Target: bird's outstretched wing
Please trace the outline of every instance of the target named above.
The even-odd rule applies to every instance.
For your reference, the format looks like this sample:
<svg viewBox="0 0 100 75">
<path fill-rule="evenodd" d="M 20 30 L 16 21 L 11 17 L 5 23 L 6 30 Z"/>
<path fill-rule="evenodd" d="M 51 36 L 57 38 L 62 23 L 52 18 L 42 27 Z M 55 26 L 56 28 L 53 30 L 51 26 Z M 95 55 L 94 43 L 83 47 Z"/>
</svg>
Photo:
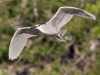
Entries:
<svg viewBox="0 0 100 75">
<path fill-rule="evenodd" d="M 39 30 L 35 29 L 31 29 L 31 27 L 23 27 L 25 28 L 20 28 L 17 30 L 12 38 L 9 49 L 9 59 L 12 60 L 16 59 L 18 57 L 25 46 L 27 42 L 28 38 L 37 36 L 37 35 L 41 33 Z"/>
<path fill-rule="evenodd" d="M 95 20 L 97 18 L 95 16 L 90 13 L 78 8 L 72 7 L 60 7 L 56 13 L 53 17 L 53 18 L 50 19 L 52 20 L 49 20 L 48 24 L 55 26 L 58 28 L 60 28 L 68 22 L 70 21 L 73 16 L 73 15 L 77 15 L 83 17 L 84 17 Z"/>
</svg>

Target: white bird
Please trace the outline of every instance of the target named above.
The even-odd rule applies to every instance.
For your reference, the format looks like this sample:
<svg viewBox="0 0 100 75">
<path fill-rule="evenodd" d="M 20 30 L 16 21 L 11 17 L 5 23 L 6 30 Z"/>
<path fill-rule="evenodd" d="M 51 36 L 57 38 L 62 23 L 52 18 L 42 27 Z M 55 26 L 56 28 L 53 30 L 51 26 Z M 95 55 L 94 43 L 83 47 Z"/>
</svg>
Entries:
<svg viewBox="0 0 100 75">
<path fill-rule="evenodd" d="M 39 23 L 36 25 L 31 27 L 27 27 L 19 28 L 15 33 L 11 40 L 10 46 L 9 49 L 9 59 L 12 60 L 17 59 L 17 58 L 20 54 L 25 46 L 27 42 L 28 38 L 33 37 L 35 37 L 40 35 L 44 35 L 51 36 L 49 37 L 53 40 L 59 40 L 61 42 L 66 42 L 62 37 L 66 32 L 66 30 L 61 30 L 62 25 L 63 26 L 70 21 L 73 16 L 73 15 L 77 15 L 83 17 L 91 19 L 96 20 L 96 17 L 90 13 L 78 8 L 74 7 L 70 7 L 64 6 L 66 7 L 60 7 L 56 13 L 48 22 L 44 23 Z"/>
</svg>

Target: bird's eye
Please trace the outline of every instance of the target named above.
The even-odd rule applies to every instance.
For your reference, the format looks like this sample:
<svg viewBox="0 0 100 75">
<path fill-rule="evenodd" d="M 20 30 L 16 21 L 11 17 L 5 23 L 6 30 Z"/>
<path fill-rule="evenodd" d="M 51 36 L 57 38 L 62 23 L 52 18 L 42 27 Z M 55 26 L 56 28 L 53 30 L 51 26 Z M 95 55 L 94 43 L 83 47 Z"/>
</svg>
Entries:
<svg viewBox="0 0 100 75">
<path fill-rule="evenodd" d="M 40 24 L 37 25 L 40 26 Z"/>
</svg>

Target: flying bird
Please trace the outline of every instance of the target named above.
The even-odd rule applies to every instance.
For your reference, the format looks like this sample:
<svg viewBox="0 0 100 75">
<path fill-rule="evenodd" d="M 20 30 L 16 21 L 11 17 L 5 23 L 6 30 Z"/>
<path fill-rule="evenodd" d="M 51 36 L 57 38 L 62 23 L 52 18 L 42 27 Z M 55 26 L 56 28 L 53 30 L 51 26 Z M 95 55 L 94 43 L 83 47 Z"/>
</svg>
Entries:
<svg viewBox="0 0 100 75">
<path fill-rule="evenodd" d="M 26 44 L 28 39 L 32 37 L 40 36 L 41 35 L 45 35 L 49 36 L 52 40 L 57 40 L 61 42 L 65 42 L 63 43 L 67 42 L 61 37 L 66 33 L 66 30 L 65 29 L 61 30 L 62 26 L 63 26 L 70 21 L 73 16 L 75 15 L 87 18 L 94 20 L 96 20 L 96 17 L 90 13 L 83 10 L 75 7 L 70 7 L 66 6 L 64 7 L 60 7 L 56 13 L 48 22 L 42 23 L 38 23 L 38 24 L 34 26 L 28 27 L 19 28 L 14 34 L 11 40 L 9 50 L 9 60 L 13 60 L 18 58 L 18 57 L 22 51 Z"/>
</svg>

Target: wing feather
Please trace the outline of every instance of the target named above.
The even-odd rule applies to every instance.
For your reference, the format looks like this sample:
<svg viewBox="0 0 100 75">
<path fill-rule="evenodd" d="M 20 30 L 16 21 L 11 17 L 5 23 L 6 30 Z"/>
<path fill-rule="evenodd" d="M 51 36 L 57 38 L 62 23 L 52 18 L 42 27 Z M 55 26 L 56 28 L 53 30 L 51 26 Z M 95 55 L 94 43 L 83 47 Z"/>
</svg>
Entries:
<svg viewBox="0 0 100 75">
<path fill-rule="evenodd" d="M 60 7 L 56 13 L 53 17 L 53 18 L 50 19 L 48 23 L 49 24 L 54 26 L 60 29 L 60 28 L 68 22 L 70 21 L 73 16 L 74 15 L 75 15 L 87 18 L 91 19 L 96 20 L 96 17 L 92 14 L 81 9 L 73 7 Z"/>
<path fill-rule="evenodd" d="M 12 60 L 16 59 L 18 57 L 25 46 L 27 42 L 28 38 L 38 36 L 38 33 L 36 36 L 35 31 L 37 32 L 37 30 L 32 30 L 34 31 L 33 34 L 31 29 L 30 28 L 32 27 L 23 27 L 25 28 L 20 28 L 17 30 L 12 38 L 9 49 L 9 59 Z M 38 30 L 38 32 L 39 32 L 39 31 Z"/>
</svg>

